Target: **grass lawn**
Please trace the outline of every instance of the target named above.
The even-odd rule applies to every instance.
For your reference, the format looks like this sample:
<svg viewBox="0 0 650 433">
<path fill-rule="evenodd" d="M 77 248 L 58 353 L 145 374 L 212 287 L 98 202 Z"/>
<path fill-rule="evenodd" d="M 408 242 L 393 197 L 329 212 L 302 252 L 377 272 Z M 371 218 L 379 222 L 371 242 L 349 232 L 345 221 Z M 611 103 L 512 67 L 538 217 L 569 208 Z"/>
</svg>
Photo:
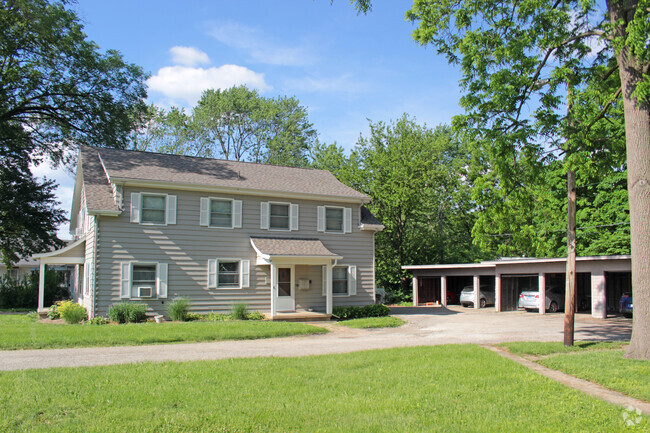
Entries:
<svg viewBox="0 0 650 433">
<path fill-rule="evenodd" d="M 104 346 L 137 345 L 163 343 L 253 339 L 280 337 L 303 334 L 312 334 L 328 332 L 322 328 L 299 323 L 256 321 L 195 322 L 175 323 L 153 323 L 110 325 L 73 325 L 40 323 L 24 315 L 0 315 L 0 349 L 29 349 Z"/>
<path fill-rule="evenodd" d="M 612 349 L 617 349 L 630 343 L 626 341 L 578 341 L 572 346 L 564 346 L 563 342 L 521 342 L 503 343 L 498 346 L 506 348 L 512 353 L 520 355 L 526 355 L 543 356 L 556 353 L 579 352 L 595 350 Z"/>
<path fill-rule="evenodd" d="M 399 318 L 395 317 L 388 316 L 386 317 L 378 317 L 355 319 L 343 321 L 338 322 L 338 325 L 345 326 L 351 328 L 375 328 L 398 327 L 402 325 L 406 322 Z"/>
<path fill-rule="evenodd" d="M 360 352 L 348 354 L 289 358 L 257 358 L 158 364 L 154 363 L 70 369 L 30 370 L 0 373 L 0 432 L 126 432 L 450 432 L 627 432 L 620 408 L 590 397 L 545 378 L 488 350 L 472 345 L 450 345 Z M 635 431 L 647 431 L 650 421 L 645 418 Z"/>
</svg>

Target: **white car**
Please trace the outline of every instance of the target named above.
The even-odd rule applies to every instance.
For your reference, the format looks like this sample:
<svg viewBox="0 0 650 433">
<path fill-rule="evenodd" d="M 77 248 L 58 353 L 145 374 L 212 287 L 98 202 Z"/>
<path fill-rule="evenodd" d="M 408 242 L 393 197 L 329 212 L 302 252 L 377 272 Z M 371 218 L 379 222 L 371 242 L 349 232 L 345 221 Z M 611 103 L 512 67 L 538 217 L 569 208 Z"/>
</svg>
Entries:
<svg viewBox="0 0 650 433">
<path fill-rule="evenodd" d="M 484 308 L 488 305 L 494 305 L 495 301 L 495 297 L 494 286 L 489 285 L 485 285 L 480 287 L 480 297 L 479 304 L 480 308 Z M 475 299 L 474 286 L 467 286 L 462 289 L 460 296 L 460 304 L 465 307 L 472 306 L 474 305 Z"/>
<path fill-rule="evenodd" d="M 559 287 L 551 287 L 546 290 L 545 310 L 554 313 L 561 309 L 564 309 L 565 299 L 565 292 L 563 288 Z M 540 295 L 539 291 L 523 291 L 520 295 L 518 303 L 518 308 L 528 311 L 539 310 L 540 302 Z"/>
</svg>

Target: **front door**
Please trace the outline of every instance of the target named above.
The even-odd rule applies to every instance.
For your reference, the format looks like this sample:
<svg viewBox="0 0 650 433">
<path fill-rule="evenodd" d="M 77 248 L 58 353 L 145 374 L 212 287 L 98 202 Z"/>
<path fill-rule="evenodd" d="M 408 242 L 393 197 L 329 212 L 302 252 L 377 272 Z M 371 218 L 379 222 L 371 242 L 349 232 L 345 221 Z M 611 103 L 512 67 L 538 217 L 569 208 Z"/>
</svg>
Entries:
<svg viewBox="0 0 650 433">
<path fill-rule="evenodd" d="M 295 305 L 294 288 L 292 272 L 292 268 L 288 267 L 279 267 L 277 270 L 277 287 L 276 310 L 281 312 L 284 311 L 295 311 Z"/>
</svg>

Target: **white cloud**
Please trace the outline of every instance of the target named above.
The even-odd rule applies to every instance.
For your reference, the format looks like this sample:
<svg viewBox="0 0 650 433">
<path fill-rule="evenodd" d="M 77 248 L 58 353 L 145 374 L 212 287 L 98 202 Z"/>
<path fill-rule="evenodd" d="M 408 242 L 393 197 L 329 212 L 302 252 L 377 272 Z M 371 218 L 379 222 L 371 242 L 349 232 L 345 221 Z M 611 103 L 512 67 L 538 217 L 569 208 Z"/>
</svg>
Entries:
<svg viewBox="0 0 650 433">
<path fill-rule="evenodd" d="M 260 30 L 235 23 L 228 23 L 220 25 L 213 25 L 208 29 L 208 34 L 224 44 L 233 48 L 247 52 L 248 55 L 253 61 L 266 64 L 288 66 L 305 66 L 312 65 L 316 60 L 314 56 L 307 48 L 299 46 L 283 46 L 273 43 L 267 35 L 263 34 Z"/>
<path fill-rule="evenodd" d="M 206 53 L 194 47 L 174 46 L 170 50 L 172 57 L 172 61 L 174 64 L 192 67 L 205 64 L 210 64 L 210 59 Z"/>
<path fill-rule="evenodd" d="M 271 86 L 266 83 L 263 73 L 257 73 L 245 67 L 229 64 L 218 67 L 202 68 L 196 68 L 185 66 L 169 66 L 159 69 L 157 74 L 146 80 L 150 90 L 162 94 L 165 98 L 183 102 L 178 105 L 194 106 L 199 99 L 203 91 L 209 89 L 225 89 L 240 85 L 245 85 L 263 92 L 271 90 Z"/>
</svg>

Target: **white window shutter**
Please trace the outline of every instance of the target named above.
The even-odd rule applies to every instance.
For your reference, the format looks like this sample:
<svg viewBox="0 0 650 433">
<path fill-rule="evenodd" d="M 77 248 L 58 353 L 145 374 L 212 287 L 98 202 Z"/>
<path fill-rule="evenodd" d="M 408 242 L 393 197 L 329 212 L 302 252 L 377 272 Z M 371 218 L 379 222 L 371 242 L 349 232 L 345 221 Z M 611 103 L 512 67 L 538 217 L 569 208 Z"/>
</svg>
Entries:
<svg viewBox="0 0 650 433">
<path fill-rule="evenodd" d="M 357 267 L 355 266 L 349 266 L 348 269 L 348 294 L 351 296 L 356 295 L 357 277 Z"/>
<path fill-rule="evenodd" d="M 216 288 L 217 286 L 217 260 L 213 259 L 209 259 L 211 260 L 208 260 L 208 288 Z"/>
<path fill-rule="evenodd" d="M 129 262 L 122 262 L 120 265 L 121 272 L 120 283 L 120 297 L 127 299 L 131 297 L 131 266 Z"/>
<path fill-rule="evenodd" d="M 241 286 L 242 288 L 246 288 L 250 286 L 250 260 L 243 260 L 240 262 L 241 270 Z"/>
<path fill-rule="evenodd" d="M 327 284 L 327 266 L 322 266 L 322 295 L 325 296 L 326 296 Z"/>
<path fill-rule="evenodd" d="M 352 228 L 352 209 L 350 208 L 344 208 L 344 224 L 343 222 L 344 228 L 344 233 L 350 233 Z"/>
<path fill-rule="evenodd" d="M 242 201 L 240 200 L 234 200 L 233 203 L 233 228 L 241 228 L 242 226 Z"/>
<path fill-rule="evenodd" d="M 209 224 L 210 206 L 210 199 L 206 197 L 201 197 L 200 202 L 200 226 L 208 226 Z"/>
<path fill-rule="evenodd" d="M 140 223 L 141 207 L 141 193 L 131 193 L 131 203 L 130 222 L 135 223 Z"/>
<path fill-rule="evenodd" d="M 297 204 L 291 204 L 290 207 L 290 230 L 293 231 L 299 230 L 299 205 Z"/>
<path fill-rule="evenodd" d="M 176 224 L 177 196 L 175 195 L 167 195 L 166 200 L 166 224 Z"/>
<path fill-rule="evenodd" d="M 317 231 L 322 232 L 326 231 L 325 230 L 325 221 L 326 217 L 325 206 L 318 206 L 317 209 Z"/>
<path fill-rule="evenodd" d="M 158 263 L 157 270 L 157 294 L 158 298 L 167 298 L 168 290 L 168 263 Z"/>
<path fill-rule="evenodd" d="M 261 209 L 260 214 L 261 218 L 260 223 L 260 228 L 263 229 L 269 229 L 269 202 L 261 202 Z"/>
</svg>

